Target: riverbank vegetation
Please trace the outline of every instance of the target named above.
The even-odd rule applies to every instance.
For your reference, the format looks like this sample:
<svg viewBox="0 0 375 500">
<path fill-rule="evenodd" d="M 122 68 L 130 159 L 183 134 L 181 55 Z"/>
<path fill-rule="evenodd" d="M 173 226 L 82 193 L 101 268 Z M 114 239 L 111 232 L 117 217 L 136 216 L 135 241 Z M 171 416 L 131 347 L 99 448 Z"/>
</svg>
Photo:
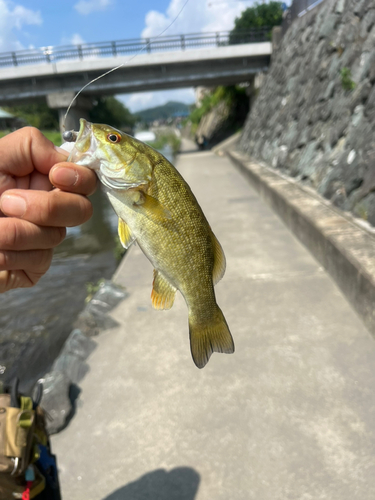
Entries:
<svg viewBox="0 0 375 500">
<path fill-rule="evenodd" d="M 249 97 L 247 93 L 248 85 L 235 85 L 231 86 L 220 86 L 214 89 L 207 89 L 205 94 L 198 105 L 194 107 L 189 117 L 190 127 L 190 134 L 195 140 L 199 147 L 203 149 L 214 146 L 217 143 L 241 129 L 249 111 Z"/>
<path fill-rule="evenodd" d="M 50 130 L 43 130 L 42 128 L 41 132 L 52 142 L 57 146 L 60 146 L 62 142 L 61 135 L 62 134 L 58 131 Z M 11 130 L 1 130 L 0 133 L 0 139 L 6 135 L 12 132 Z"/>
<path fill-rule="evenodd" d="M 59 129 L 59 119 L 58 110 L 49 108 L 46 103 L 33 103 L 2 108 L 6 111 L 19 118 L 27 125 L 35 127 L 42 131 L 44 135 L 56 145 L 61 145 L 61 135 Z M 93 102 L 93 106 L 89 112 L 89 120 L 94 123 L 107 123 L 114 127 L 128 132 L 132 131 L 137 119 L 119 100 L 112 96 L 102 96 L 97 98 Z M 10 132 L 10 130 L 0 131 L 0 138 Z"/>
<path fill-rule="evenodd" d="M 241 112 L 246 116 L 248 109 L 248 100 L 245 87 L 236 85 L 237 86 L 220 86 L 212 90 L 208 90 L 198 106 L 194 106 L 189 118 L 192 124 L 192 133 L 195 133 L 202 118 L 215 108 L 220 103 L 225 103 L 229 108 L 233 108 L 245 110 L 245 113 Z"/>
<path fill-rule="evenodd" d="M 213 145 L 241 128 L 249 111 L 250 100 L 256 95 L 256 91 L 252 88 L 253 82 L 245 82 L 241 85 L 222 86 L 212 89 L 207 89 L 206 93 L 199 103 L 193 108 L 186 122 L 191 122 L 191 134 L 195 139 L 199 147 L 205 148 Z M 231 44 L 248 43 L 248 31 L 253 28 L 267 28 L 271 37 L 272 27 L 282 24 L 284 6 L 282 2 L 271 1 L 266 4 L 257 4 L 244 10 L 239 17 L 235 19 L 234 27 L 230 33 L 229 40 Z"/>
<path fill-rule="evenodd" d="M 110 125 L 115 128 L 128 132 L 132 131 L 137 120 L 137 117 L 132 114 L 125 105 L 113 96 L 103 96 L 96 99 L 92 108 L 89 112 L 90 121 L 93 123 L 102 123 Z"/>
<path fill-rule="evenodd" d="M 169 147 L 171 149 L 173 156 L 177 155 L 180 149 L 181 143 L 181 138 L 177 136 L 174 130 L 170 129 L 161 129 L 160 131 L 156 130 L 155 132 L 156 136 L 156 140 L 149 143 L 153 148 L 159 151 L 162 151 Z"/>
<path fill-rule="evenodd" d="M 4 110 L 21 119 L 25 122 L 25 125 L 33 126 L 41 130 L 48 130 L 59 131 L 59 121 L 58 110 L 49 108 L 46 103 L 36 102 L 37 103 L 23 104 L 3 108 Z"/>
</svg>

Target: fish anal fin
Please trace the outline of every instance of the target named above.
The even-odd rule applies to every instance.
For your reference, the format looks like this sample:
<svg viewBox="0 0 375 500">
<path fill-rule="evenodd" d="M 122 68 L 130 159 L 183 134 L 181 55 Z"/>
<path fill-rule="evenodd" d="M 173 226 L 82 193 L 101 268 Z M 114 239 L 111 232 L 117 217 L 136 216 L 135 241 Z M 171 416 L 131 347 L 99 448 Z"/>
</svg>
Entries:
<svg viewBox="0 0 375 500">
<path fill-rule="evenodd" d="M 162 309 L 166 310 L 172 308 L 175 298 L 176 288 L 172 286 L 160 272 L 154 269 L 154 276 L 153 287 L 151 295 L 152 304 L 155 309 Z"/>
<path fill-rule="evenodd" d="M 124 248 L 129 248 L 134 241 L 135 239 L 132 235 L 132 234 L 129 227 L 123 219 L 119 218 L 118 223 L 118 232 L 119 238 L 121 243 Z"/>
<path fill-rule="evenodd" d="M 226 267 L 226 261 L 224 253 L 222 248 L 219 242 L 211 230 L 211 237 L 213 245 L 214 255 L 213 279 L 214 286 L 221 280 L 224 275 Z"/>
<path fill-rule="evenodd" d="M 233 353 L 235 349 L 233 339 L 223 314 L 218 305 L 211 322 L 202 325 L 194 316 L 189 313 L 189 329 L 191 352 L 195 365 L 199 368 L 203 368 L 207 363 L 210 357 L 213 352 L 226 353 Z"/>
</svg>

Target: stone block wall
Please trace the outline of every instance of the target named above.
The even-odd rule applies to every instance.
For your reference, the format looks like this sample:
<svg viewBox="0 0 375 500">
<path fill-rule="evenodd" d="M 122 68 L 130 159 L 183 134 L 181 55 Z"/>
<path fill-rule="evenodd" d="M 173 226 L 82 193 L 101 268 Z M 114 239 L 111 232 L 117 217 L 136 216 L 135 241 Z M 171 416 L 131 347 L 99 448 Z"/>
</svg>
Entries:
<svg viewBox="0 0 375 500">
<path fill-rule="evenodd" d="M 239 146 L 241 150 L 310 185 L 340 208 L 351 211 L 375 225 L 375 0 L 325 0 L 316 8 L 301 18 L 294 21 L 273 55 L 270 70 L 248 117 Z"/>
</svg>

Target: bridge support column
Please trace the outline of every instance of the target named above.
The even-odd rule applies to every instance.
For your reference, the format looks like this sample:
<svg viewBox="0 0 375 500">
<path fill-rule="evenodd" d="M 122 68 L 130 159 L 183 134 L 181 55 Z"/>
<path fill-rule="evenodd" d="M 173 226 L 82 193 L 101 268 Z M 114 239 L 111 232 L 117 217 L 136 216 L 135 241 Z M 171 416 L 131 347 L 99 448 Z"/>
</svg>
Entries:
<svg viewBox="0 0 375 500">
<path fill-rule="evenodd" d="M 68 107 L 75 95 L 75 92 L 66 91 L 68 92 L 58 92 L 47 95 L 47 104 L 52 109 L 57 109 L 59 114 L 59 122 L 61 134 L 66 130 L 79 130 L 79 119 L 82 118 L 89 120 L 89 115 L 88 111 L 92 108 L 92 101 L 85 96 L 80 96 L 76 99 L 71 108 L 65 122 L 65 130 L 63 129 L 63 123 L 65 114 Z"/>
<path fill-rule="evenodd" d="M 255 100 L 260 88 L 263 86 L 265 78 L 265 73 L 263 72 L 257 72 L 251 80 L 249 80 L 249 85 L 246 89 L 246 93 L 249 98 L 249 105 L 250 111 Z"/>
</svg>

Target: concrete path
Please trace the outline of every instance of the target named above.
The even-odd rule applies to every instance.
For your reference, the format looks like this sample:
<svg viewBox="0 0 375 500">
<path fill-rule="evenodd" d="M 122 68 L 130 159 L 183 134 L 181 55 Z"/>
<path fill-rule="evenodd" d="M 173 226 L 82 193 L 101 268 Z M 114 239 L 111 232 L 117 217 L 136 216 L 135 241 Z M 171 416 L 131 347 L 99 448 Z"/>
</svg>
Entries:
<svg viewBox="0 0 375 500">
<path fill-rule="evenodd" d="M 228 160 L 208 152 L 181 154 L 178 167 L 192 188 L 226 253 L 228 271 L 216 288 L 218 301 L 228 321 L 236 343 L 236 353 L 232 355 L 214 354 L 204 370 L 198 370 L 192 362 L 189 347 L 186 307 L 180 295 L 171 311 L 154 311 L 151 306 L 152 268 L 136 246 L 129 252 L 114 279 L 126 287 L 130 295 L 112 314 L 120 326 L 96 337 L 97 347 L 88 360 L 90 371 L 82 381 L 76 414 L 67 429 L 52 438 L 52 444 L 58 459 L 64 500 L 346 500 L 375 498 L 375 342 L 326 273 L 262 202 Z"/>
</svg>

